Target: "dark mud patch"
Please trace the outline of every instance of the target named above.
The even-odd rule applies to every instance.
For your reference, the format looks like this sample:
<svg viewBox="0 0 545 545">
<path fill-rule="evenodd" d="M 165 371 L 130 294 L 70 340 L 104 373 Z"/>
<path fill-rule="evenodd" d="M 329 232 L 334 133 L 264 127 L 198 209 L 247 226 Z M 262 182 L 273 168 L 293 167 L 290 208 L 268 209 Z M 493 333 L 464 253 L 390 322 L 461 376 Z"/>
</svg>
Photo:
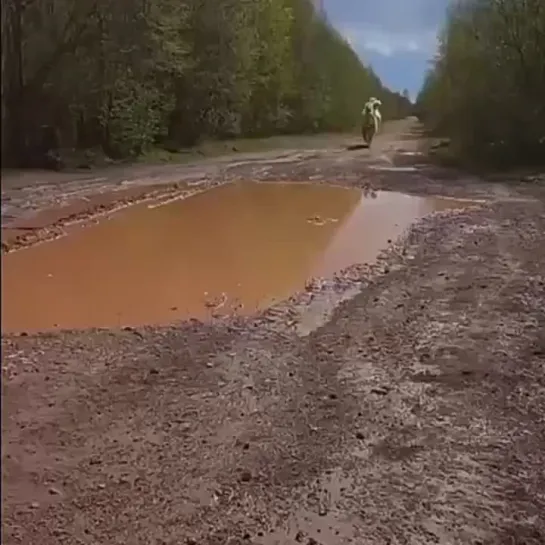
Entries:
<svg viewBox="0 0 545 545">
<path fill-rule="evenodd" d="M 349 151 L 353 151 L 365 149 L 369 149 L 369 145 L 367 144 L 351 144 L 346 147 L 346 149 Z"/>
</svg>

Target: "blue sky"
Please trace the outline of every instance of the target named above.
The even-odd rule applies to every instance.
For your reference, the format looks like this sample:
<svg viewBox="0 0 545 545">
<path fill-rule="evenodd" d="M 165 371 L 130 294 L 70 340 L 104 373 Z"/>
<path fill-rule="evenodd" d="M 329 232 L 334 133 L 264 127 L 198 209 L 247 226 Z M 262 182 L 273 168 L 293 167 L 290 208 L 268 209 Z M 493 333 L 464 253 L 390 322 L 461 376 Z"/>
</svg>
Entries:
<svg viewBox="0 0 545 545">
<path fill-rule="evenodd" d="M 435 52 L 437 32 L 443 23 L 449 0 L 322 0 L 329 19 L 348 40 L 366 64 L 371 64 L 382 81 L 391 89 L 401 91 L 406 87 L 414 99 L 422 83 L 424 74 L 428 66 L 428 62 Z"/>
</svg>

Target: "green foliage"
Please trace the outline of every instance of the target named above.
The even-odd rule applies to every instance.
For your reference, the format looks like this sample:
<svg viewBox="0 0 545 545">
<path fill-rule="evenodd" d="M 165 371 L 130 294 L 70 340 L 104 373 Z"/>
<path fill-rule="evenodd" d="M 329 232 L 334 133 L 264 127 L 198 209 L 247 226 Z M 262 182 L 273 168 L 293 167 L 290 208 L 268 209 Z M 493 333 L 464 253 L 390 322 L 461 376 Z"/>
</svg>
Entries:
<svg viewBox="0 0 545 545">
<path fill-rule="evenodd" d="M 156 140 L 158 136 L 165 136 L 165 123 L 166 113 L 169 109 L 169 104 L 164 102 L 165 97 L 161 96 L 156 87 L 139 83 L 132 79 L 118 78 L 111 90 L 111 100 L 102 113 L 100 120 L 101 124 L 110 136 L 107 141 L 109 147 L 108 151 L 110 155 L 120 157 L 140 154 Z"/>
<path fill-rule="evenodd" d="M 464 0 L 455 4 L 451 10 L 440 40 L 439 50 L 417 100 L 418 113 L 432 130 L 451 137 L 454 150 L 462 157 L 475 161 L 504 165 L 545 162 L 545 2 L 541 0 Z"/>
<path fill-rule="evenodd" d="M 20 132 L 17 146 L 11 146 L 10 153 L 21 156 L 44 124 L 55 128 L 64 147 L 100 147 L 113 157 L 143 153 L 149 145 L 164 141 L 171 147 L 194 144 L 203 138 L 219 138 L 352 129 L 359 124 L 362 105 L 372 94 L 383 101 L 385 118 L 406 116 L 411 109 L 407 98 L 387 90 L 369 67 L 365 67 L 349 45 L 316 9 L 312 0 L 77 0 L 27 0 L 3 16 L 2 88 L 3 141 L 15 141 L 14 134 Z"/>
</svg>

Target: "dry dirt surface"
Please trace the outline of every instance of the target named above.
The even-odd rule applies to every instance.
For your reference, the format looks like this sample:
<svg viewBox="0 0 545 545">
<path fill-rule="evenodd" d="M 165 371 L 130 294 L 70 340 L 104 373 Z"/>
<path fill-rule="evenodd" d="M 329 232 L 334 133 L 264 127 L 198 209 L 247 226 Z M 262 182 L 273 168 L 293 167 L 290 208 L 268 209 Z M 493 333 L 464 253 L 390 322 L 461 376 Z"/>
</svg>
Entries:
<svg viewBox="0 0 545 545">
<path fill-rule="evenodd" d="M 329 149 L 304 149 L 183 166 L 146 167 L 140 178 L 137 171 L 41 182 L 3 181 L 3 212 L 13 221 L 32 220 L 27 214 L 61 201 L 67 193 L 81 197 L 113 188 L 199 182 L 201 187 L 236 179 L 305 180 L 484 200 L 477 206 L 427 217 L 387 250 L 373 267 L 354 267 L 329 282 L 310 285 L 308 291 L 253 318 L 229 318 L 206 324 L 194 322 L 168 327 L 2 337 L 2 413 L 3 544 L 45 545 L 244 545 L 438 544 L 527 545 L 545 542 L 545 185 L 519 179 L 487 181 L 430 166 L 418 152 L 417 126 L 413 120 L 391 124 L 371 151 L 350 149 L 351 142 L 333 138 Z M 310 327 L 300 327 L 315 302 L 324 316 Z"/>
</svg>

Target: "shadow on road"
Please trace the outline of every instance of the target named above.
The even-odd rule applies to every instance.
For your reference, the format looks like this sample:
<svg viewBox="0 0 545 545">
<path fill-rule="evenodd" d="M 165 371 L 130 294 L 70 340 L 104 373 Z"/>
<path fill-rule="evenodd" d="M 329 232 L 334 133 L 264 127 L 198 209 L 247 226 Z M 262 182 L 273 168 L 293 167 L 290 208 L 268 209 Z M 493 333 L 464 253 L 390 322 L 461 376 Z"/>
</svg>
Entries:
<svg viewBox="0 0 545 545">
<path fill-rule="evenodd" d="M 359 150 L 364 149 L 369 149 L 369 145 L 365 144 L 351 144 L 353 145 L 348 145 L 346 149 L 349 151 Z"/>
</svg>

